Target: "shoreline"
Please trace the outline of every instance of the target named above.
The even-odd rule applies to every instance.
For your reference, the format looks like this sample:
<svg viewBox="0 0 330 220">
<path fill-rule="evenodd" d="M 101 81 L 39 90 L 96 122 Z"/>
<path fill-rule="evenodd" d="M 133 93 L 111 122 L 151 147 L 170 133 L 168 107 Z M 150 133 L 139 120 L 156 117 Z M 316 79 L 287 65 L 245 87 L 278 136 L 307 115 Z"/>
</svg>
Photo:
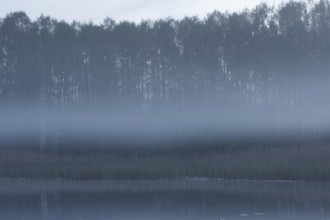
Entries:
<svg viewBox="0 0 330 220">
<path fill-rule="evenodd" d="M 302 181 L 296 182 L 279 182 L 257 181 L 243 181 L 231 180 L 211 181 L 184 180 L 179 180 L 89 180 L 85 181 L 63 180 L 0 180 L 0 195 L 4 197 L 8 196 L 43 195 L 54 195 L 60 193 L 86 193 L 86 195 L 93 195 L 107 193 L 115 195 L 153 195 L 158 193 L 164 195 L 181 193 L 186 194 L 193 193 L 197 195 L 204 194 L 202 195 L 223 196 L 232 196 L 234 197 L 238 195 L 256 197 L 268 199 L 270 195 L 274 199 L 285 198 L 287 199 L 300 198 L 302 191 L 305 198 L 316 199 L 329 200 L 330 190 L 330 182 L 309 181 L 309 182 Z"/>
<path fill-rule="evenodd" d="M 155 182 L 166 181 L 197 182 L 227 182 L 250 183 L 330 183 L 330 181 L 314 180 L 282 180 L 278 179 L 278 180 L 263 179 L 257 180 L 259 179 L 232 179 L 214 178 L 192 177 L 188 178 L 184 177 L 182 178 L 172 179 L 168 178 L 158 179 L 80 179 L 82 180 L 76 179 L 70 179 L 56 178 L 42 179 L 34 178 L 36 179 L 22 178 L 0 178 L 0 183 L 13 181 L 20 182 L 106 182 L 134 182 L 138 181 Z"/>
</svg>

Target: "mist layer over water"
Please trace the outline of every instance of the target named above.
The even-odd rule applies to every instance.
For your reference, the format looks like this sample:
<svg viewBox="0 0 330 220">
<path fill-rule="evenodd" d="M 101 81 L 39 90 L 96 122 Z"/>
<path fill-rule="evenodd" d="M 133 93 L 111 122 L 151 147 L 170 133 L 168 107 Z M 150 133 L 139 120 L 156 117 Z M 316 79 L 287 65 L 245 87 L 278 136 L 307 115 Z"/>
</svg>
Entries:
<svg viewBox="0 0 330 220">
<path fill-rule="evenodd" d="M 136 144 L 143 143 L 165 142 L 171 140 L 185 140 L 203 138 L 217 138 L 221 139 L 230 138 L 253 138 L 269 136 L 289 137 L 315 135 L 322 135 L 329 131 L 330 125 L 330 109 L 327 105 L 321 108 L 302 105 L 282 107 L 260 106 L 250 107 L 242 106 L 228 107 L 216 106 L 173 108 L 169 107 L 144 110 L 129 111 L 125 112 L 108 108 L 98 109 L 85 108 L 53 111 L 49 109 L 40 109 L 36 111 L 21 106 L 9 111 L 1 111 L 0 140 L 15 140 L 52 139 L 58 139 L 62 141 L 76 140 L 85 141 L 101 140 L 103 141 L 131 142 Z"/>
<path fill-rule="evenodd" d="M 253 106 L 237 101 L 228 102 L 224 104 L 194 105 L 186 105 L 179 107 L 170 103 L 150 106 L 146 108 L 129 108 L 121 109 L 111 106 L 102 106 L 98 108 L 90 105 L 61 109 L 55 109 L 44 107 L 37 107 L 26 105 L 17 105 L 0 111 L 0 140 L 5 141 L 18 140 L 23 141 L 38 140 L 39 144 L 46 144 L 50 142 L 87 141 L 96 141 L 141 144 L 152 143 L 157 144 L 168 141 L 183 141 L 191 139 L 203 139 L 250 138 L 255 138 L 268 136 L 279 137 L 300 137 L 326 134 L 330 129 L 330 106 L 327 101 L 319 105 L 310 105 L 309 101 L 316 94 L 308 94 L 309 99 L 291 104 L 262 104 Z"/>
</svg>

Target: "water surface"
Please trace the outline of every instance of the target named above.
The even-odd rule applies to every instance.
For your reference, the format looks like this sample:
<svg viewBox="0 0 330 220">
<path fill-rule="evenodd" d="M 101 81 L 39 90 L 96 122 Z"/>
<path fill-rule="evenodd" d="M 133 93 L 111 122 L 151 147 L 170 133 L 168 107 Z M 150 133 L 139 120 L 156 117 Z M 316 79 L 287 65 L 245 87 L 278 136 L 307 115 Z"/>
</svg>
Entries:
<svg viewBox="0 0 330 220">
<path fill-rule="evenodd" d="M 249 220 L 256 219 L 271 220 L 275 219 L 302 220 L 306 219 L 323 220 L 330 220 L 330 183 L 320 182 L 295 182 L 243 181 L 235 181 L 188 179 L 187 180 L 129 181 L 65 181 L 61 180 L 41 181 L 13 180 L 0 180 L 0 219 L 15 220 L 85 220 L 89 219 L 108 220 L 163 220 L 167 219 L 176 220 L 193 220 L 197 219 L 208 220 Z"/>
</svg>

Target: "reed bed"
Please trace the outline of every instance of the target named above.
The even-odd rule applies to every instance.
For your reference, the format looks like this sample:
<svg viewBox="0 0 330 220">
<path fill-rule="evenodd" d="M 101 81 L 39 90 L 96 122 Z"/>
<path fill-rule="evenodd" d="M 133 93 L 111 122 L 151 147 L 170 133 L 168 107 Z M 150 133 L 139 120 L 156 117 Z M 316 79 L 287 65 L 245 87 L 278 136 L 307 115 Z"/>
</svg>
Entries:
<svg viewBox="0 0 330 220">
<path fill-rule="evenodd" d="M 201 177 L 208 178 L 262 180 L 315 180 L 326 181 L 330 180 L 330 144 L 316 144 L 312 145 L 279 147 L 250 147 L 246 149 L 242 148 L 238 150 L 222 150 L 205 153 L 197 152 L 182 154 L 176 154 L 176 151 L 147 154 L 119 154 L 111 152 L 58 153 L 54 152 L 22 151 L 4 151 L 0 153 L 0 178 L 52 179 L 57 178 L 73 180 L 119 180 L 142 179 L 175 179 Z"/>
</svg>

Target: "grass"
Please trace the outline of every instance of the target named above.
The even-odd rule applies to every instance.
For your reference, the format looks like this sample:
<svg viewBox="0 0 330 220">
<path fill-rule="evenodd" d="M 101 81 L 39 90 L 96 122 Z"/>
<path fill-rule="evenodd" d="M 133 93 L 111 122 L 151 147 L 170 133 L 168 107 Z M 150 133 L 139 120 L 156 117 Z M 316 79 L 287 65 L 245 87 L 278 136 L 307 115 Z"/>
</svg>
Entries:
<svg viewBox="0 0 330 220">
<path fill-rule="evenodd" d="M 322 144 L 313 144 L 281 146 L 263 147 L 241 147 L 234 150 L 229 148 L 210 151 L 196 151 L 184 153 L 173 150 L 159 152 L 145 153 L 127 153 L 123 154 L 116 152 L 72 152 L 68 153 L 62 152 L 14 151 L 2 151 L 0 154 L 0 178 L 12 178 L 45 179 L 59 178 L 73 180 L 105 180 L 120 179 L 124 180 L 135 179 L 174 179 L 200 177 L 230 179 L 271 180 L 313 180 L 330 181 L 330 144 L 324 143 Z"/>
</svg>

